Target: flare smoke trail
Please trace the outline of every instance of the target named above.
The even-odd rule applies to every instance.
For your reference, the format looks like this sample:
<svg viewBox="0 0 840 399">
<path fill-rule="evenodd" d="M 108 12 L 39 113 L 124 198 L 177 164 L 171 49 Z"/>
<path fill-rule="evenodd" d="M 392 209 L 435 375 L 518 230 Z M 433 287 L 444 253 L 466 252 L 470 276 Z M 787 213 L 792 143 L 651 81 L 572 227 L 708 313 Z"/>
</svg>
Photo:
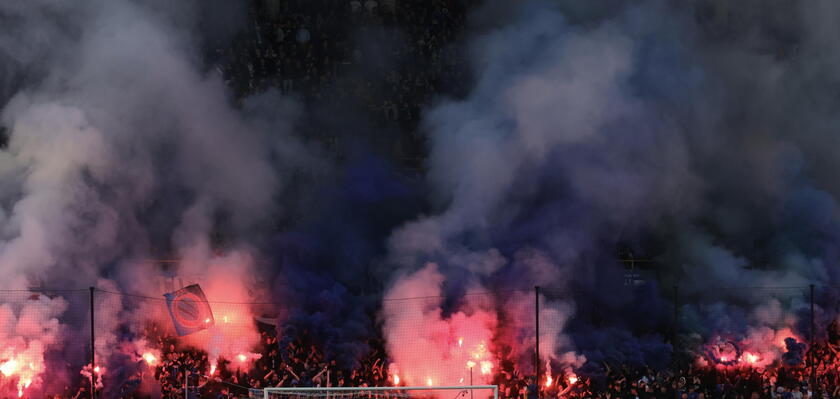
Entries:
<svg viewBox="0 0 840 399">
<path fill-rule="evenodd" d="M 669 347 L 660 334 L 671 329 L 670 285 L 680 285 L 681 330 L 698 332 L 702 342 L 722 333 L 740 341 L 762 339 L 749 348 L 778 361 L 785 348 L 775 334 L 807 338 L 806 287 L 812 282 L 822 287 L 818 316 L 824 326 L 838 314 L 824 300 L 836 296 L 838 219 L 835 169 L 837 52 L 833 19 L 840 9 L 830 1 L 807 4 L 787 1 L 725 3 L 699 0 L 694 2 L 650 1 L 585 3 L 559 1 L 487 2 L 471 16 L 473 31 L 467 45 L 476 82 L 466 99 L 442 99 L 425 113 L 425 127 L 431 140 L 428 177 L 436 210 L 398 228 L 390 238 L 389 264 L 412 272 L 429 260 L 437 263 L 447 285 L 496 288 L 501 281 L 525 287 L 542 284 L 550 297 L 559 301 L 561 343 L 542 351 L 548 356 L 577 352 L 596 365 L 605 360 L 633 364 L 667 364 Z M 616 252 L 623 246 L 649 255 L 659 263 L 659 279 L 638 287 L 626 287 Z M 547 272 L 532 270 L 519 258 L 538 253 Z M 408 333 L 386 321 L 384 334 L 392 339 Z M 802 287 L 792 290 L 725 289 L 763 286 Z M 574 367 L 577 354 L 557 362 Z M 405 284 L 405 276 L 392 284 L 392 291 Z M 457 288 L 445 295 L 458 297 Z"/>
<path fill-rule="evenodd" d="M 161 291 L 152 283 L 163 270 L 142 261 L 169 247 L 183 258 L 179 274 L 202 274 L 211 280 L 206 287 L 220 300 L 250 302 L 258 289 L 250 279 L 257 273 L 248 239 L 264 229 L 265 217 L 279 211 L 274 202 L 284 183 L 283 167 L 306 162 L 306 154 L 289 135 L 289 128 L 298 111 L 294 103 L 267 95 L 258 101 L 271 103 L 272 118 L 261 118 L 259 107 L 245 106 L 253 112 L 243 113 L 231 108 L 221 78 L 202 70 L 196 35 L 198 2 L 180 3 L 88 0 L 70 3 L 40 0 L 0 4 L 4 28 L 0 36 L 0 54 L 9 73 L 25 83 L 10 96 L 4 85 L 2 121 L 10 136 L 7 148 L 0 152 L 0 221 L 2 228 L 0 244 L 1 288 L 23 290 L 33 287 L 83 288 L 98 280 L 100 289 L 158 295 Z M 10 369 L 3 375 L 33 384 L 28 394 L 38 396 L 69 383 L 60 378 L 40 379 L 46 352 L 67 350 L 72 329 L 84 328 L 85 314 L 68 315 L 62 298 L 23 299 L 3 304 L 2 362 L 22 358 L 37 369 L 32 373 Z M 230 345 L 251 346 L 259 339 L 246 312 L 237 315 L 247 321 L 233 340 L 223 323 L 210 332 L 209 341 L 193 343 L 218 357 L 245 351 Z M 97 355 L 106 371 L 120 323 L 152 316 L 129 313 L 119 304 L 114 309 L 99 308 L 97 326 L 102 330 Z M 218 228 L 221 213 L 227 216 L 224 227 L 238 239 L 224 258 L 214 260 L 208 240 L 210 232 Z M 33 307 L 46 308 L 38 315 L 28 310 Z M 80 366 L 83 358 L 65 359 Z"/>
</svg>

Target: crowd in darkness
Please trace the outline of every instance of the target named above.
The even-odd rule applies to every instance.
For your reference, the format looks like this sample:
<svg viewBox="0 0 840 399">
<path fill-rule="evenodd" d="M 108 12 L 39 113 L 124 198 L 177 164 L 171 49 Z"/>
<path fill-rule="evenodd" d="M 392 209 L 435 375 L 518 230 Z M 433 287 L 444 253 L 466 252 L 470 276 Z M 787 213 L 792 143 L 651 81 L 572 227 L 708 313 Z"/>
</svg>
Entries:
<svg viewBox="0 0 840 399">
<path fill-rule="evenodd" d="M 218 49 L 219 69 L 228 84 L 240 99 L 273 88 L 300 99 L 312 108 L 346 110 L 360 115 L 376 127 L 388 128 L 410 142 L 404 149 L 403 157 L 421 156 L 416 147 L 423 143 L 417 130 L 422 108 L 439 95 L 463 96 L 468 81 L 461 44 L 467 1 L 434 0 L 261 0 L 252 2 L 249 19 L 253 23 L 235 38 L 232 45 Z M 303 132 L 316 137 L 324 132 Z M 302 127 L 319 126 L 313 123 Z"/>
<path fill-rule="evenodd" d="M 499 397 L 505 399 L 555 398 L 560 399 L 840 399 L 840 344 L 822 343 L 796 364 L 775 363 L 766 367 L 755 367 L 744 365 L 722 365 L 710 363 L 701 366 L 696 362 L 656 369 L 643 365 L 600 364 L 598 372 L 575 374 L 570 371 L 554 372 L 552 382 L 546 385 L 545 375 L 539 382 L 539 391 L 533 376 L 520 371 L 511 359 L 497 358 L 492 383 L 499 386 Z M 232 398 L 262 397 L 261 389 L 268 387 L 349 387 L 394 386 L 393 376 L 388 374 L 388 360 L 380 342 L 370 341 L 371 351 L 351 367 L 342 366 L 333 359 L 327 359 L 316 343 L 306 341 L 306 336 L 290 341 L 279 341 L 272 331 L 263 330 L 258 357 L 246 370 L 223 359 L 211 376 L 207 353 L 179 345 L 174 337 L 158 336 L 152 344 L 162 349 L 161 360 L 150 366 L 142 366 L 118 388 L 120 398 L 145 398 L 150 396 L 138 394 L 139 380 L 154 378 L 163 399 L 184 398 L 185 373 L 189 373 L 190 394 L 197 398 L 227 399 Z M 87 398 L 83 387 L 74 395 L 60 395 L 55 398 Z M 394 393 L 388 393 L 377 397 L 403 397 Z M 813 375 L 809 356 L 814 358 Z"/>
<path fill-rule="evenodd" d="M 290 387 L 385 386 L 389 385 L 385 356 L 380 350 L 374 350 L 361 360 L 357 366 L 349 369 L 340 368 L 335 360 L 326 361 L 318 348 L 299 339 L 287 343 L 281 348 L 276 335 L 264 330 L 257 359 L 248 365 L 247 370 L 228 360 L 221 360 L 213 371 L 206 353 L 187 347 L 180 347 L 174 337 L 158 336 L 155 345 L 163 348 L 161 359 L 150 366 L 142 366 L 118 388 L 120 398 L 145 398 L 148 394 L 140 394 L 139 381 L 151 376 L 159 387 L 161 399 L 183 399 L 185 390 L 185 383 L 189 384 L 189 392 L 197 398 L 207 398 L 222 399 L 248 397 L 253 395 L 262 398 L 261 388 L 270 387 Z M 81 388 L 74 396 L 58 396 L 62 397 L 85 398 L 85 388 Z"/>
</svg>

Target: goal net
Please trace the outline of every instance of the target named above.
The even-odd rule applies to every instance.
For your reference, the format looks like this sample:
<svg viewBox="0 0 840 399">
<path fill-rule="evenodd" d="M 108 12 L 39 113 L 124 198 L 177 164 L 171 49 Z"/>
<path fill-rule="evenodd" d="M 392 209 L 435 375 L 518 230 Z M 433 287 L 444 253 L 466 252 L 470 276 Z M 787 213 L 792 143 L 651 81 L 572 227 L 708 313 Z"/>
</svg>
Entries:
<svg viewBox="0 0 840 399">
<path fill-rule="evenodd" d="M 468 386 L 430 386 L 408 387 L 336 387 L 324 388 L 320 387 L 306 388 L 264 388 L 263 393 L 263 399 L 404 399 L 498 399 L 498 387 L 494 385 L 470 385 Z"/>
</svg>

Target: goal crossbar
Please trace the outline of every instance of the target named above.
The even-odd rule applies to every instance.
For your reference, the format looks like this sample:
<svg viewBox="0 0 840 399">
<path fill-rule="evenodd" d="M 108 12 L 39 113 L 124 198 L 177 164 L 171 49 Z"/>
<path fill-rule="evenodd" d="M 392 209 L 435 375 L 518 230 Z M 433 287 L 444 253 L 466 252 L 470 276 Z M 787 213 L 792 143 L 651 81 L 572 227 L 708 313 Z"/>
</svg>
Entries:
<svg viewBox="0 0 840 399">
<path fill-rule="evenodd" d="M 324 391 L 333 392 L 346 392 L 393 391 L 425 391 L 448 390 L 493 390 L 493 399 L 498 399 L 498 385 L 462 385 L 460 386 L 420 386 L 376 387 L 286 387 L 264 388 L 264 399 L 270 399 L 271 392 L 280 393 L 300 393 Z"/>
</svg>

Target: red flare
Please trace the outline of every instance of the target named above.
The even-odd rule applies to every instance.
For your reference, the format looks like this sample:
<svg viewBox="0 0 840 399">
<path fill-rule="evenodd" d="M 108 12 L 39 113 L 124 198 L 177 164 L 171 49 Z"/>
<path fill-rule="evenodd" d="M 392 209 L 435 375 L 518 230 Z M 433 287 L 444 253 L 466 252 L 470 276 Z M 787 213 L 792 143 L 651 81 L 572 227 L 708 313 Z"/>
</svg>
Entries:
<svg viewBox="0 0 840 399">
<path fill-rule="evenodd" d="M 157 360 L 157 358 L 154 354 L 150 352 L 145 352 L 142 357 L 148 365 L 152 365 L 156 364 Z"/>
</svg>

